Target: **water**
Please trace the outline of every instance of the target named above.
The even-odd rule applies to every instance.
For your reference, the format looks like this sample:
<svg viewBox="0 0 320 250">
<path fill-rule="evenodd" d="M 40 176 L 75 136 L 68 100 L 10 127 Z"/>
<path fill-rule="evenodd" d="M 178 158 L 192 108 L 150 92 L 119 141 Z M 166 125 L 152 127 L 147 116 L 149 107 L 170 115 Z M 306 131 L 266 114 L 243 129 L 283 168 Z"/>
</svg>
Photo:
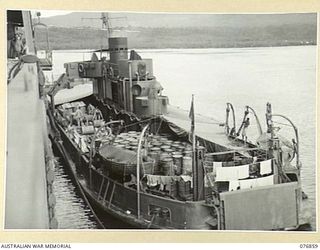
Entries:
<svg viewBox="0 0 320 250">
<path fill-rule="evenodd" d="M 65 171 L 61 163 L 58 161 L 55 165 L 55 172 L 54 191 L 56 199 L 55 215 L 58 221 L 59 225 L 59 229 L 93 229 L 97 228 L 97 225 L 90 210 L 86 205 L 84 201 L 80 198 L 77 192 L 75 187 L 71 181 L 69 175 Z"/>
<path fill-rule="evenodd" d="M 225 121 L 225 102 L 231 102 L 235 108 L 237 119 L 238 128 L 244 115 L 244 106 L 248 105 L 254 108 L 265 130 L 265 104 L 271 101 L 274 113 L 283 114 L 290 118 L 299 129 L 302 169 L 302 188 L 309 197 L 308 202 L 304 204 L 305 216 L 311 215 L 313 228 L 316 228 L 316 177 L 315 141 L 316 129 L 316 46 L 294 46 L 292 47 L 240 48 L 194 49 L 137 50 L 143 58 L 152 58 L 154 74 L 165 89 L 163 93 L 169 96 L 170 104 L 188 110 L 190 107 L 191 95 L 195 93 L 195 112 L 214 117 L 221 121 Z M 53 55 L 54 64 L 53 77 L 57 78 L 64 70 L 63 63 L 73 61 L 90 59 L 90 53 L 81 53 L 77 51 L 56 51 Z M 255 122 L 253 118 L 248 132 L 250 140 L 254 141 L 258 136 Z M 284 127 L 279 131 L 290 138 L 294 138 L 293 131 L 288 127 Z M 278 122 L 286 122 L 279 118 Z"/>
</svg>

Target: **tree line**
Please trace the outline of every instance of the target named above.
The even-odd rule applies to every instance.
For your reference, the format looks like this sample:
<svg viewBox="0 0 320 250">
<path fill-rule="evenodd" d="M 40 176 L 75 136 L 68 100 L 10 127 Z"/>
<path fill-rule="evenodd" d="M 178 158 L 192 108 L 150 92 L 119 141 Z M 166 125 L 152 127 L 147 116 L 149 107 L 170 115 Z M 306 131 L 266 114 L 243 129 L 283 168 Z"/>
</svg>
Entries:
<svg viewBox="0 0 320 250">
<path fill-rule="evenodd" d="M 182 48 L 217 48 L 240 47 L 255 47 L 278 46 L 305 45 L 316 45 L 316 33 L 317 29 L 316 25 L 304 24 L 299 25 L 268 26 L 263 28 L 254 27 L 248 28 L 216 27 L 210 28 L 132 28 L 132 32 L 127 32 L 129 48 L 145 49 Z M 78 49 L 93 49 L 106 48 L 107 46 L 105 31 L 87 28 L 75 28 L 49 27 L 49 39 L 51 49 L 55 50 Z M 46 49 L 46 34 L 44 29 L 37 29 L 35 33 L 37 47 L 40 49 Z"/>
</svg>

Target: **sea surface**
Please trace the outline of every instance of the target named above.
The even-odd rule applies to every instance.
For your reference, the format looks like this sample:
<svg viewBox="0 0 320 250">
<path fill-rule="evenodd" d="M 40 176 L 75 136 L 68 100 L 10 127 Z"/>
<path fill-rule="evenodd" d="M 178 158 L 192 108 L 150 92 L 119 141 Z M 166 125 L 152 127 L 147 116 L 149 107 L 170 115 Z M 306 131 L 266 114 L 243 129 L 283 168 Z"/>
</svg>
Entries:
<svg viewBox="0 0 320 250">
<path fill-rule="evenodd" d="M 191 95 L 195 94 L 195 112 L 203 115 L 210 116 L 224 123 L 226 112 L 226 102 L 232 103 L 235 109 L 237 124 L 238 128 L 244 115 L 245 106 L 248 105 L 255 110 L 265 130 L 265 117 L 266 103 L 270 101 L 274 113 L 286 115 L 298 127 L 299 133 L 302 168 L 302 188 L 309 198 L 303 205 L 303 217 L 311 217 L 311 223 L 314 231 L 316 227 L 316 99 L 316 46 L 294 46 L 288 47 L 234 48 L 200 49 L 174 49 L 152 50 L 136 50 L 144 58 L 153 58 L 153 73 L 164 88 L 163 94 L 169 96 L 170 104 L 186 110 L 190 109 Z M 64 228 L 95 228 L 90 213 L 76 192 L 69 192 L 74 189 L 71 182 L 59 166 L 56 170 L 56 176 L 59 181 L 55 186 L 57 194 L 57 213 L 63 222 L 59 224 Z M 90 51 L 53 51 L 54 67 L 51 78 L 56 79 L 64 70 L 63 63 L 82 60 L 89 60 L 91 56 Z M 293 131 L 284 119 L 278 119 L 276 125 L 280 127 L 279 133 L 286 135 L 290 141 L 294 136 Z M 252 115 L 251 124 L 248 130 L 249 140 L 254 141 L 258 136 L 257 126 Z"/>
<path fill-rule="evenodd" d="M 77 191 L 68 174 L 63 167 L 63 163 L 58 160 L 55 165 L 55 176 L 54 187 L 56 199 L 55 215 L 58 221 L 59 229 L 92 229 L 97 228 L 97 225 L 91 212 L 91 211 L 81 197 L 79 197 L 78 191 Z"/>
</svg>

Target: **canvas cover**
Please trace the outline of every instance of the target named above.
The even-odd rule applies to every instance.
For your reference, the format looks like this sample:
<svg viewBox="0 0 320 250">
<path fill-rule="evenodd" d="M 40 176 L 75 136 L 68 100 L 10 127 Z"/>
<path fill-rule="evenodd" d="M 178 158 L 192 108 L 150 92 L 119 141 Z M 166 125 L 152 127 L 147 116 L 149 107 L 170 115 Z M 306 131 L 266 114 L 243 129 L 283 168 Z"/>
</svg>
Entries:
<svg viewBox="0 0 320 250">
<path fill-rule="evenodd" d="M 224 222 L 224 230 L 267 230 L 280 229 L 294 227 L 298 225 L 298 205 L 299 205 L 297 193 L 298 189 L 298 182 L 292 182 L 290 183 L 280 184 L 252 189 L 220 193 L 220 197 L 223 204 Z"/>
<path fill-rule="evenodd" d="M 70 89 L 62 89 L 58 91 L 54 98 L 55 100 L 55 105 L 64 104 L 62 103 L 72 102 L 86 97 L 92 95 L 93 91 L 93 89 L 92 84 L 86 83 L 87 84 L 83 84 L 77 85 Z"/>
<path fill-rule="evenodd" d="M 104 145 L 99 149 L 99 153 L 103 158 L 107 160 L 111 160 L 118 163 L 127 164 L 136 164 L 137 160 L 137 156 L 136 152 L 124 149 L 110 145 Z"/>
<path fill-rule="evenodd" d="M 223 123 L 213 118 L 201 115 L 195 114 L 195 133 L 199 142 L 207 148 L 209 152 L 224 152 L 230 150 L 242 150 L 244 145 L 240 145 L 237 141 L 233 139 L 228 137 L 225 133 Z M 191 127 L 191 121 L 189 117 L 189 112 L 174 106 L 168 105 L 168 113 L 163 116 L 163 118 L 168 125 L 170 129 L 180 137 L 188 137 Z M 244 150 L 242 153 L 245 154 Z M 220 160 L 223 161 L 223 159 Z"/>
</svg>

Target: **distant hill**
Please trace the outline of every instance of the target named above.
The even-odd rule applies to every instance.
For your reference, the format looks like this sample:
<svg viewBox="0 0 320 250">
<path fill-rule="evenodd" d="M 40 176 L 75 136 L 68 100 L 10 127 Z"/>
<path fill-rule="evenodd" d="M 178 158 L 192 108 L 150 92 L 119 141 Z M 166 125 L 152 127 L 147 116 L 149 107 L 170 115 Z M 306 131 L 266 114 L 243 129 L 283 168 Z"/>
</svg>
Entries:
<svg viewBox="0 0 320 250">
<path fill-rule="evenodd" d="M 112 26 L 117 29 L 123 27 L 130 32 L 125 32 L 128 37 L 130 48 L 201 48 L 224 47 L 247 47 L 270 46 L 307 45 L 316 44 L 317 20 L 316 14 L 280 14 L 274 15 L 268 14 L 256 15 L 258 14 L 246 15 L 215 15 L 203 14 L 199 15 L 189 14 L 185 15 L 165 14 L 112 13 L 109 17 L 113 18 L 125 15 L 126 19 L 111 19 Z M 79 12 L 75 12 L 66 15 L 44 18 L 40 19 L 49 26 L 51 47 L 54 49 L 91 49 L 106 48 L 106 32 L 101 30 L 101 13 Z M 36 32 L 36 40 L 42 49 L 45 45 L 45 38 L 43 29 Z M 97 19 L 80 19 L 82 18 L 99 18 Z"/>
<path fill-rule="evenodd" d="M 316 13 L 306 14 L 242 14 L 178 14 L 156 13 L 114 13 L 112 12 L 108 14 L 110 18 L 115 18 L 124 17 L 124 19 L 111 19 L 111 25 L 114 27 L 125 27 L 123 26 L 158 28 L 157 27 L 173 28 L 182 27 L 231 27 L 235 28 L 240 27 L 255 27 L 278 26 L 285 25 L 308 24 L 315 24 L 317 20 Z M 101 20 L 87 19 L 90 18 L 100 18 L 102 13 L 96 12 L 74 12 L 69 14 L 44 18 L 40 19 L 46 24 L 61 27 L 79 27 L 88 26 L 96 28 L 101 28 Z"/>
</svg>

